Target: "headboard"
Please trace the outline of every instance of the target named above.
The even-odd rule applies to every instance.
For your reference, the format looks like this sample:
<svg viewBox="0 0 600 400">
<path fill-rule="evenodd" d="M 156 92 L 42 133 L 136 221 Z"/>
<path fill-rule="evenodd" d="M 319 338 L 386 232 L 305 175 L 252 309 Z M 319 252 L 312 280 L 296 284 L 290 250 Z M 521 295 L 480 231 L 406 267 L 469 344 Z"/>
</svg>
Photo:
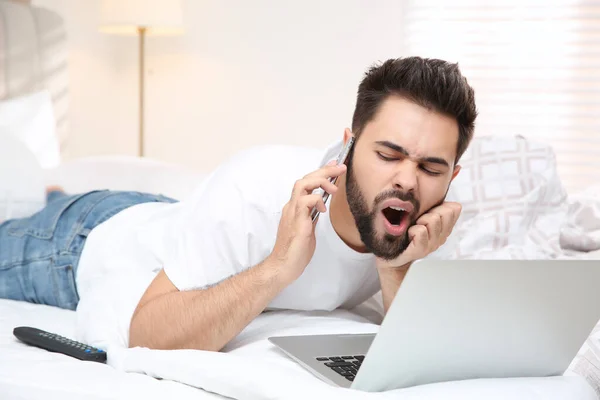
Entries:
<svg viewBox="0 0 600 400">
<path fill-rule="evenodd" d="M 53 11 L 30 5 L 28 1 L 0 0 L 0 100 L 19 96 L 45 89 L 49 90 L 52 99 L 57 127 L 56 129 L 62 153 L 66 150 L 69 127 L 68 116 L 68 64 L 67 37 L 63 19 Z"/>
</svg>

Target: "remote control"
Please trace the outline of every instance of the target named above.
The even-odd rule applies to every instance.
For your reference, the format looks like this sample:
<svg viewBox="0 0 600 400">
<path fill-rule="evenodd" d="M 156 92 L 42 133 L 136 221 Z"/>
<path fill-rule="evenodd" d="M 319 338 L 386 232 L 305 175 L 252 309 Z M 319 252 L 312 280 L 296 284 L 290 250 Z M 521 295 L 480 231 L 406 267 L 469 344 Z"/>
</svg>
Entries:
<svg viewBox="0 0 600 400">
<path fill-rule="evenodd" d="M 32 327 L 23 327 L 14 328 L 13 333 L 18 339 L 25 343 L 53 352 L 57 352 L 85 361 L 93 361 L 105 363 L 107 355 L 104 351 L 70 339 Z"/>
</svg>

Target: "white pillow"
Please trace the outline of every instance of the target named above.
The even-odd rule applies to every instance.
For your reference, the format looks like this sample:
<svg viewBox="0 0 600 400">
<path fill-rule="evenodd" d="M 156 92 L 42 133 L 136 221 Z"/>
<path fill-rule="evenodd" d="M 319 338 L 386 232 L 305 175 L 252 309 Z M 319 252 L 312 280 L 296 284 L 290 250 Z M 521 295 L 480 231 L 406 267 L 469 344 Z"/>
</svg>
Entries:
<svg viewBox="0 0 600 400">
<path fill-rule="evenodd" d="M 43 208 L 45 204 L 45 189 L 43 172 L 36 158 L 24 143 L 10 135 L 0 133 L 0 223 L 8 219 L 27 217 Z"/>
<path fill-rule="evenodd" d="M 46 185 L 51 186 L 61 186 L 65 192 L 71 194 L 103 189 L 133 191 L 137 191 L 155 194 L 161 194 L 179 200 L 186 198 L 194 191 L 205 177 L 204 173 L 194 171 L 183 166 L 151 159 L 126 156 L 92 156 L 64 162 L 57 168 L 44 170 Z"/>
<path fill-rule="evenodd" d="M 60 153 L 58 140 L 56 134 L 56 127 L 51 96 L 48 90 L 14 98 L 0 102 L 0 134 L 12 135 L 24 143 L 35 156 L 39 164 L 43 168 L 56 167 L 60 162 Z"/>
</svg>

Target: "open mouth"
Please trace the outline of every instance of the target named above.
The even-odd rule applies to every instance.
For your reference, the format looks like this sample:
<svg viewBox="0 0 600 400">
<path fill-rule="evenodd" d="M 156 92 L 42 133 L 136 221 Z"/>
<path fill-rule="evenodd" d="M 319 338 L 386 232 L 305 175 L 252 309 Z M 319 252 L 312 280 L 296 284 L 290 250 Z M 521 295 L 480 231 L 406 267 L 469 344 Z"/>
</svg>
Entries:
<svg viewBox="0 0 600 400">
<path fill-rule="evenodd" d="M 388 207 L 384 209 L 383 208 L 382 212 L 384 216 L 392 226 L 399 226 L 407 214 L 407 212 L 403 208 L 399 207 Z"/>
<path fill-rule="evenodd" d="M 399 236 L 404 235 L 409 227 L 410 223 L 410 211 L 403 208 L 399 206 L 387 206 L 389 207 L 383 208 L 381 212 L 384 218 L 384 228 L 389 235 L 395 236 Z"/>
</svg>

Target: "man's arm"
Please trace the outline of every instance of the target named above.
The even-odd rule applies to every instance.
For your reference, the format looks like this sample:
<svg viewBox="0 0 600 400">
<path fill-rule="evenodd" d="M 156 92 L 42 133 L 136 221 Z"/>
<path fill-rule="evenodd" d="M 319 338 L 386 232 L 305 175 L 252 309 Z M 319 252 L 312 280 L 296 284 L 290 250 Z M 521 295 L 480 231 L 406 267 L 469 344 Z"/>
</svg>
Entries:
<svg viewBox="0 0 600 400">
<path fill-rule="evenodd" d="M 221 349 L 265 309 L 274 297 L 301 275 L 313 256 L 315 248 L 315 228 L 310 212 L 315 206 L 321 212 L 327 211 L 322 195 L 311 193 L 319 187 L 333 195 L 338 188 L 328 179 L 343 174 L 347 166 L 331 163 L 295 182 L 290 200 L 283 208 L 274 247 L 270 255 L 261 263 L 206 289 L 201 290 L 179 291 L 162 270 L 146 290 L 135 311 L 130 324 L 129 347 L 141 346 L 158 349 L 173 349 L 188 348 L 217 351 Z"/>
<path fill-rule="evenodd" d="M 416 224 L 410 227 L 408 231 L 410 242 L 406 250 L 394 260 L 388 260 L 376 259 L 376 264 L 381 286 L 385 314 L 387 312 L 406 274 L 414 261 L 424 258 L 445 243 L 459 217 L 462 208 L 459 203 L 447 202 L 434 208 L 417 219 Z"/>
<path fill-rule="evenodd" d="M 401 267 L 393 268 L 385 268 L 387 267 L 377 268 L 381 286 L 384 310 L 386 315 L 390 306 L 402 282 L 412 263 L 408 263 Z"/>
<path fill-rule="evenodd" d="M 280 265 L 267 259 L 262 263 L 248 269 L 209 288 L 200 290 L 179 291 L 169 279 L 163 269 L 157 276 L 144 294 L 131 320 L 129 347 L 139 346 L 157 349 L 178 349 L 189 348 L 214 351 L 219 351 L 258 315 L 262 312 L 273 298 L 290 283 L 279 271 Z"/>
</svg>

